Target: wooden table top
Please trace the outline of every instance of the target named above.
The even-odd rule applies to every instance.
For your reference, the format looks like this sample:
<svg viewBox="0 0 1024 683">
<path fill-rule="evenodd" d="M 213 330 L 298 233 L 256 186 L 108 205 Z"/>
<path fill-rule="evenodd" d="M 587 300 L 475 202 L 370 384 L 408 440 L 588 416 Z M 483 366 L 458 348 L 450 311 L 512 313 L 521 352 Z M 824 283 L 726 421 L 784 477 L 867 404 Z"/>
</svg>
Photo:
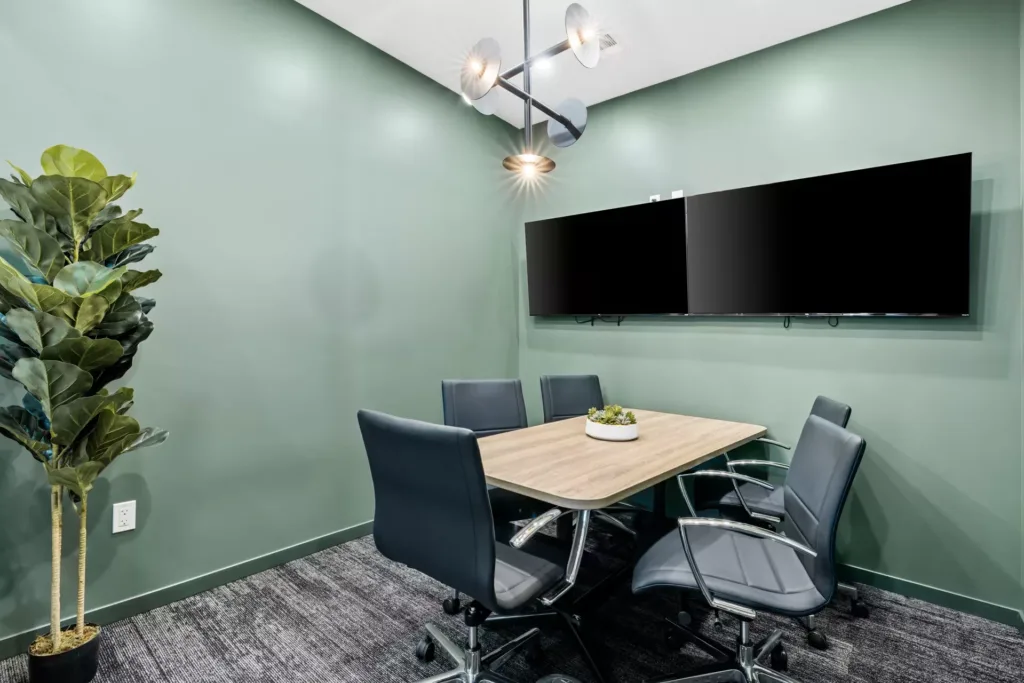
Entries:
<svg viewBox="0 0 1024 683">
<path fill-rule="evenodd" d="M 489 484 L 569 509 L 597 509 L 609 506 L 721 454 L 766 434 L 766 427 L 755 425 L 634 409 L 639 425 L 639 439 L 629 442 L 609 442 L 593 439 L 585 434 L 585 416 L 482 438 L 478 441 L 484 470 Z"/>
</svg>

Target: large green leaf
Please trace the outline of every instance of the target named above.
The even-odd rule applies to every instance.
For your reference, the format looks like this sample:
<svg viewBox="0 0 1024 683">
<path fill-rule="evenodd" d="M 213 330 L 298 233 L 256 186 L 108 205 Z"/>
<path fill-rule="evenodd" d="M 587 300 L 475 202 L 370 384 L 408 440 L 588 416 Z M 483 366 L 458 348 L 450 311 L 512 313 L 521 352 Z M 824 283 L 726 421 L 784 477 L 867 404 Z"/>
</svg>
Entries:
<svg viewBox="0 0 1024 683">
<path fill-rule="evenodd" d="M 101 185 L 85 178 L 56 175 L 45 175 L 35 180 L 30 189 L 39 206 L 55 217 L 63 233 L 77 243 L 81 243 L 87 238 L 91 222 L 107 203 L 107 194 Z"/>
<path fill-rule="evenodd" d="M 69 325 L 65 320 L 41 311 L 29 311 L 25 309 L 13 309 L 7 314 L 5 322 L 8 327 L 15 332 L 23 343 L 38 353 L 42 352 L 45 348 L 59 343 L 69 337 L 80 337 L 80 333 Z"/>
<path fill-rule="evenodd" d="M 154 269 L 155 270 L 142 271 L 128 270 L 122 278 L 123 291 L 128 292 L 156 282 L 162 275 L 161 271 Z"/>
<path fill-rule="evenodd" d="M 71 491 L 80 499 L 86 496 L 91 490 L 97 477 L 109 463 L 87 461 L 72 467 L 53 468 L 47 467 L 47 473 L 48 483 L 52 486 L 61 486 Z"/>
<path fill-rule="evenodd" d="M 82 299 L 77 311 L 75 319 L 75 329 L 84 334 L 90 332 L 102 320 L 110 306 L 109 301 L 103 295 L 94 295 Z"/>
<path fill-rule="evenodd" d="M 155 246 L 148 244 L 139 244 L 128 248 L 119 253 L 107 262 L 108 267 L 116 267 L 140 261 L 155 250 Z"/>
<path fill-rule="evenodd" d="M 47 458 L 47 452 L 51 447 L 47 440 L 46 431 L 39 422 L 37 418 L 20 406 L 7 406 L 0 408 L 0 432 L 23 446 L 38 460 L 45 462 Z"/>
<path fill-rule="evenodd" d="M 29 174 L 23 169 L 19 167 L 12 162 L 8 160 L 7 162 L 18 174 L 25 186 L 31 186 L 33 180 L 30 174 Z"/>
<path fill-rule="evenodd" d="M 90 233 L 94 232 L 100 227 L 111 221 L 121 217 L 121 208 L 114 204 L 107 204 L 94 218 L 90 226 Z"/>
<path fill-rule="evenodd" d="M 90 374 L 74 365 L 65 362 L 32 358 L 23 358 L 16 363 L 12 375 L 42 404 L 45 415 L 52 420 L 54 409 L 80 396 L 92 386 L 93 380 Z"/>
<path fill-rule="evenodd" d="M 54 286 L 69 296 L 78 297 L 86 297 L 99 293 L 119 280 L 125 271 L 126 267 L 111 269 L 98 263 L 90 261 L 82 261 L 65 266 L 54 279 Z"/>
<path fill-rule="evenodd" d="M 33 352 L 25 346 L 10 344 L 0 345 L 0 375 L 8 379 L 13 380 L 13 368 L 17 361 L 23 358 L 34 356 Z"/>
<path fill-rule="evenodd" d="M 168 438 L 170 433 L 166 430 L 148 427 L 143 429 L 133 442 L 123 451 L 125 453 L 144 448 L 161 444 Z"/>
<path fill-rule="evenodd" d="M 130 177 L 122 175 L 110 176 L 105 178 L 99 182 L 107 193 L 108 197 L 108 201 L 114 201 L 124 195 L 135 183 L 135 173 Z"/>
<path fill-rule="evenodd" d="M 83 258 L 102 263 L 111 257 L 130 247 L 159 235 L 159 229 L 153 228 L 143 223 L 135 222 L 130 219 L 129 215 L 113 220 L 99 228 L 90 238 L 89 249 L 83 253 Z"/>
<path fill-rule="evenodd" d="M 45 232 L 63 245 L 70 245 L 70 241 L 58 231 L 55 218 L 44 211 L 32 194 L 30 188 L 0 178 L 0 195 L 17 215 L 21 219 L 40 230 Z"/>
<path fill-rule="evenodd" d="M 93 330 L 94 336 L 111 337 L 118 337 L 135 329 L 143 319 L 143 313 L 141 307 L 134 297 L 124 292 L 108 310 L 104 318 Z"/>
<path fill-rule="evenodd" d="M 97 182 L 107 177 L 107 171 L 101 162 L 93 155 L 87 151 L 64 145 L 56 145 L 44 151 L 41 158 L 41 165 L 45 174 L 85 178 Z"/>
<path fill-rule="evenodd" d="M 123 356 L 123 348 L 119 341 L 112 339 L 94 339 L 87 337 L 80 337 L 66 339 L 55 345 L 44 348 L 40 356 L 44 360 L 56 360 L 75 365 L 88 372 L 109 366 L 113 364 Z"/>
<path fill-rule="evenodd" d="M 124 405 L 132 401 L 133 389 L 125 387 L 120 389 L 112 395 L 100 394 L 94 396 L 78 398 L 63 405 L 55 410 L 51 428 L 53 435 L 53 442 L 62 445 L 71 445 L 86 428 L 92 420 L 104 410 L 116 412 Z"/>
<path fill-rule="evenodd" d="M 46 233 L 25 222 L 9 220 L 0 220 L 0 236 L 7 238 L 17 250 L 24 260 L 37 269 L 47 281 L 52 283 L 54 278 L 66 261 L 60 244 Z"/>
<path fill-rule="evenodd" d="M 130 446 L 140 434 L 140 426 L 134 418 L 109 411 L 102 411 L 97 417 L 95 426 L 89 436 L 86 447 L 90 461 L 108 464 Z"/>
</svg>

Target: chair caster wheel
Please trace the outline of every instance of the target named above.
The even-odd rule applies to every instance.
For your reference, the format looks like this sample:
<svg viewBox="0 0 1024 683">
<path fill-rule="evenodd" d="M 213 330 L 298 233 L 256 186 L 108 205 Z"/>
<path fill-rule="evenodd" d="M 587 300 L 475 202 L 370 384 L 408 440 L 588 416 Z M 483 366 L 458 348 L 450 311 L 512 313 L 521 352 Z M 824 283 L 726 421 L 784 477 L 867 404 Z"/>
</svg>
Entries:
<svg viewBox="0 0 1024 683">
<path fill-rule="evenodd" d="M 829 645 L 826 636 L 819 631 L 814 630 L 807 633 L 807 640 L 810 645 L 816 649 L 821 650 L 827 650 Z"/>
<path fill-rule="evenodd" d="M 451 615 L 459 614 L 461 607 L 460 600 L 456 598 L 446 598 L 443 603 L 443 609 L 446 614 Z"/>
<path fill-rule="evenodd" d="M 435 646 L 431 638 L 428 636 L 422 639 L 417 645 L 415 650 L 415 654 L 418 659 L 424 662 L 430 662 L 434 660 L 435 656 Z"/>
<path fill-rule="evenodd" d="M 770 657 L 770 665 L 773 670 L 781 672 L 788 671 L 788 654 L 783 645 L 781 643 L 772 650 Z"/>
<path fill-rule="evenodd" d="M 866 619 L 870 617 L 870 610 L 866 604 L 859 600 L 854 600 L 851 605 L 851 611 L 854 617 Z"/>
<path fill-rule="evenodd" d="M 677 616 L 677 623 L 685 627 L 690 627 L 694 620 L 692 615 L 688 612 L 684 610 L 679 612 Z"/>
</svg>

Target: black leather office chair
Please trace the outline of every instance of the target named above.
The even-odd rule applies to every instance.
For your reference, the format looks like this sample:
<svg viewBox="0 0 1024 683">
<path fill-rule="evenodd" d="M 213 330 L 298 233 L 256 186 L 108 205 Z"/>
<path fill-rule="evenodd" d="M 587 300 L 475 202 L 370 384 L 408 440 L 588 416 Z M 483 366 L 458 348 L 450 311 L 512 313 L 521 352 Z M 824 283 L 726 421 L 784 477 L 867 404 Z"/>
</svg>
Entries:
<svg viewBox="0 0 1024 683">
<path fill-rule="evenodd" d="M 488 493 L 475 434 L 466 429 L 435 425 L 361 409 L 358 418 L 374 484 L 375 504 L 374 537 L 378 550 L 389 559 L 399 562 L 474 597 L 464 614 L 468 630 L 468 646 L 458 647 L 432 624 L 425 627 L 429 635 L 417 648 L 418 657 L 432 659 L 435 644 L 440 646 L 457 665 L 452 671 L 426 679 L 422 682 L 513 683 L 493 670 L 526 644 L 535 644 L 539 630 L 534 628 L 490 653 L 482 654 L 477 630 L 490 614 L 516 614 L 556 586 L 563 577 L 563 569 L 543 559 L 495 542 Z"/>
<path fill-rule="evenodd" d="M 541 392 L 545 423 L 557 421 L 585 415 L 591 407 L 604 408 L 604 401 L 599 378 L 595 375 L 544 375 L 540 377 Z"/>
<path fill-rule="evenodd" d="M 501 380 L 442 380 L 443 417 L 445 425 L 470 429 L 480 438 L 525 428 L 528 424 L 521 381 L 517 379 Z M 513 533 L 512 523 L 546 512 L 550 505 L 514 492 L 495 487 L 489 487 L 490 504 L 499 541 L 507 541 Z M 457 614 L 461 607 L 457 589 L 451 597 L 444 601 L 444 611 L 449 614 Z"/>
<path fill-rule="evenodd" d="M 735 615 L 742 623 L 734 652 L 669 619 L 668 627 L 683 633 L 685 638 L 721 660 L 715 664 L 681 676 L 663 679 L 662 683 L 682 683 L 686 681 L 756 683 L 773 680 L 788 683 L 793 680 L 779 672 L 787 669 L 787 656 L 778 630 L 757 644 L 751 641 L 749 626 L 758 609 L 795 618 L 815 614 L 827 605 L 836 589 L 835 556 L 836 527 L 866 446 L 862 438 L 814 414 L 807 419 L 793 457 L 784 498 L 785 519 L 781 524 L 782 535 L 764 528 L 732 520 L 697 518 L 682 479 L 721 476 L 722 472 L 700 471 L 679 475 L 678 481 L 685 501 L 693 516 L 678 519 L 679 529 L 663 537 L 641 559 L 633 573 L 633 591 L 638 592 L 671 586 L 702 597 L 712 609 Z M 771 669 L 764 665 L 770 658 Z"/>
<path fill-rule="evenodd" d="M 733 488 L 718 501 L 716 507 L 727 516 L 777 528 L 785 516 L 784 497 L 786 485 L 775 487 L 765 487 L 763 482 L 740 482 L 734 479 L 732 483 Z M 811 413 L 841 427 L 846 427 L 852 414 L 851 406 L 823 396 L 818 396 L 813 403 Z M 860 600 L 857 588 L 851 584 L 839 583 L 839 592 L 850 598 L 852 614 L 857 617 L 868 618 L 870 609 Z M 790 466 L 784 463 L 764 460 L 730 460 L 726 454 L 727 468 L 732 472 L 739 468 L 766 467 L 788 470 Z M 800 622 L 808 629 L 808 642 L 818 649 L 828 649 L 828 638 L 817 629 L 813 614 Z M 763 443 L 789 450 L 791 446 L 769 439 L 760 439 Z"/>
</svg>

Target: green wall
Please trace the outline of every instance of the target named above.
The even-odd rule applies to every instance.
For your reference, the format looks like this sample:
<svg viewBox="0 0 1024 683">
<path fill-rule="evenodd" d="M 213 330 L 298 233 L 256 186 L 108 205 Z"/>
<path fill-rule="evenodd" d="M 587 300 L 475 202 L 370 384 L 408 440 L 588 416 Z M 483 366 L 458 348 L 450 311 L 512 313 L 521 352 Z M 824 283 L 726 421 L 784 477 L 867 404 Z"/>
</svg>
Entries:
<svg viewBox="0 0 1024 683">
<path fill-rule="evenodd" d="M 128 382 L 136 388 L 138 419 L 171 429 L 165 446 L 120 461 L 94 493 L 88 603 L 90 610 L 369 520 L 372 515 L 372 490 L 355 421 L 356 407 L 371 407 L 426 419 L 440 418 L 439 380 L 451 376 L 514 376 L 517 363 L 512 231 L 518 220 L 500 163 L 510 128 L 462 105 L 458 97 L 289 0 L 63 0 L 0 3 L 0 45 L 4 46 L 4 102 L 0 122 L 0 155 L 37 172 L 39 153 L 50 144 L 68 143 L 92 150 L 113 170 L 139 173 L 139 185 L 126 198 L 163 232 L 149 266 L 162 268 L 165 278 L 154 287 L 156 333 L 144 345 Z M 0 639 L 46 622 L 48 612 L 48 517 L 43 478 L 29 457 L 3 439 L 0 461 Z M 139 530 L 115 536 L 110 533 L 112 502 L 137 499 Z M 64 612 L 73 612 L 73 543 L 68 539 Z M 21 399 L 9 385 L 0 395 L 4 403 Z"/>
<path fill-rule="evenodd" d="M 578 326 L 571 320 L 530 318 L 527 313 L 524 262 L 520 260 L 520 365 L 533 419 L 540 419 L 538 376 L 545 373 L 599 373 L 611 400 L 632 406 L 764 423 L 775 437 L 794 442 L 815 395 L 828 394 L 854 406 L 851 428 L 866 438 L 869 448 L 846 510 L 840 532 L 841 562 L 1012 608 L 1022 608 L 1021 335 L 1021 71 L 1019 6 L 1017 0 L 919 0 L 893 9 L 593 107 L 586 135 L 575 148 L 555 153 L 558 169 L 525 210 L 527 220 L 644 202 L 649 195 L 680 189 L 692 194 L 968 151 L 974 152 L 972 317 L 968 320 L 844 320 L 833 330 L 822 320 L 795 320 L 788 331 L 778 319 L 630 319 L 623 325 Z"/>
</svg>

